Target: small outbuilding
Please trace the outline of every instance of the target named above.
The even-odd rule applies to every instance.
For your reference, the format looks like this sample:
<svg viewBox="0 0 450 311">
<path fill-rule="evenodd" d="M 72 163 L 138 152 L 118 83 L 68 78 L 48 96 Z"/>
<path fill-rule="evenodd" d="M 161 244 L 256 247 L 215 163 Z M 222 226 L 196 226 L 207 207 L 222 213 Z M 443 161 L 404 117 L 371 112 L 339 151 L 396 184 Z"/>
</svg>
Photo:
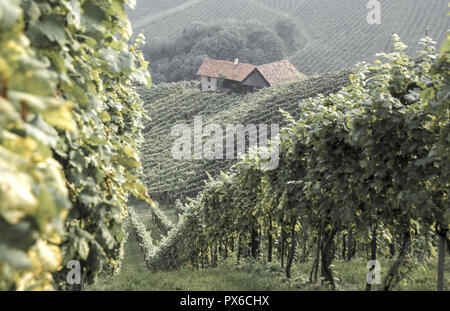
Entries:
<svg viewBox="0 0 450 311">
<path fill-rule="evenodd" d="M 283 60 L 267 64 L 256 67 L 261 74 L 266 80 L 269 84 L 269 86 L 273 86 L 288 83 L 305 76 L 299 72 L 294 65 L 291 64 L 289 60 Z"/>
</svg>

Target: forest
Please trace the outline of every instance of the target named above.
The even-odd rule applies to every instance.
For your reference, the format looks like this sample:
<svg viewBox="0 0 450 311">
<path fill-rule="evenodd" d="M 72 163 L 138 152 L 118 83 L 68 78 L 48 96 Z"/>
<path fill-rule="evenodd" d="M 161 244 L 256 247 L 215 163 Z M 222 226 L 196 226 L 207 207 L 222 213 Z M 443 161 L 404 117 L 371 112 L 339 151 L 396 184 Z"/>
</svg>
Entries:
<svg viewBox="0 0 450 311">
<path fill-rule="evenodd" d="M 241 22 L 231 19 L 223 21 L 207 23 L 201 22 L 195 23 L 183 30 L 181 36 L 171 39 L 165 38 L 146 44 L 142 49 L 146 58 L 151 60 L 152 65 L 150 70 L 154 84 L 194 80 L 198 78 L 196 74 L 198 69 L 206 57 L 216 59 L 233 61 L 237 57 L 241 62 L 256 65 L 261 65 L 284 59 L 294 50 L 298 49 L 300 45 L 297 39 L 295 24 L 288 19 L 281 19 L 275 23 L 275 31 L 257 21 L 249 22 Z"/>
</svg>

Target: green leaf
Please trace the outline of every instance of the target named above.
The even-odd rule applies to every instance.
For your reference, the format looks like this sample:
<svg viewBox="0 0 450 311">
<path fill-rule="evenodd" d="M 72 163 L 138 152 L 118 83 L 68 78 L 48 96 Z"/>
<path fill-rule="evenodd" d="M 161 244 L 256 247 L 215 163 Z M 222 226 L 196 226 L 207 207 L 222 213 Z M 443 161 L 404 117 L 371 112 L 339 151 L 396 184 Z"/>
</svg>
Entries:
<svg viewBox="0 0 450 311">
<path fill-rule="evenodd" d="M 19 1 L 15 0 L 11 0 L 9 1 L 1 1 L 0 4 L 0 30 L 2 33 L 7 31 L 15 26 L 21 15 L 21 11 L 18 5 L 19 5 Z"/>
<path fill-rule="evenodd" d="M 30 136 L 41 142 L 47 146 L 56 147 L 57 143 L 59 139 L 57 131 L 42 119 L 41 115 L 36 115 L 31 122 L 24 125 L 26 133 Z"/>
<path fill-rule="evenodd" d="M 28 257 L 26 253 L 23 251 L 11 248 L 3 244 L 0 244 L 0 262 L 4 262 L 9 265 L 13 268 L 19 270 L 25 270 L 31 268 L 31 261 Z"/>
<path fill-rule="evenodd" d="M 87 260 L 89 253 L 89 245 L 85 238 L 77 238 L 75 242 L 75 248 L 77 252 L 82 260 Z"/>
<path fill-rule="evenodd" d="M 450 53 L 450 40 L 446 40 L 440 48 L 440 50 L 439 48 L 440 53 L 444 54 L 446 53 Z"/>
</svg>

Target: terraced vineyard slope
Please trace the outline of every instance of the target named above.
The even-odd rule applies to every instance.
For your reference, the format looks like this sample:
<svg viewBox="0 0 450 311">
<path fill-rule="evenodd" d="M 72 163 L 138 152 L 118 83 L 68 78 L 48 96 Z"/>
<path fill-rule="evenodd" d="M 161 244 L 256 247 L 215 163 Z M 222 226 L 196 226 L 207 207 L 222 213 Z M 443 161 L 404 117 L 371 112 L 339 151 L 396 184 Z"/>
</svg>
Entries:
<svg viewBox="0 0 450 311">
<path fill-rule="evenodd" d="M 399 0 L 393 1 L 381 0 L 381 25 L 372 25 L 367 23 L 367 0 L 345 0 L 339 1 L 339 5 L 330 4 L 330 1 L 323 0 L 309 1 L 281 1 L 259 0 L 266 2 L 273 2 L 274 7 L 280 7 L 275 3 L 298 2 L 296 10 L 290 8 L 291 16 L 296 18 L 308 35 L 309 43 L 305 49 L 298 52 L 292 59 L 296 66 L 306 73 L 317 73 L 336 70 L 340 68 L 352 65 L 361 60 L 372 61 L 377 52 L 392 52 L 390 39 L 393 32 L 399 35 L 403 42 L 410 47 L 408 54 L 415 56 L 418 48 L 417 42 L 427 34 L 440 44 L 444 41 L 446 32 L 449 26 L 445 13 L 448 5 L 448 0 Z"/>
<path fill-rule="evenodd" d="M 246 21 L 257 20 L 267 25 L 270 25 L 280 19 L 287 16 L 285 13 L 270 8 L 253 0 L 229 0 L 225 1 L 217 0 L 192 0 L 181 5 L 153 16 L 149 13 L 136 18 L 131 18 L 135 32 L 143 32 L 147 38 L 153 38 L 161 35 L 165 38 L 169 37 L 173 38 L 179 36 L 185 28 L 194 22 L 202 21 L 203 22 L 208 22 L 229 19 L 235 19 L 241 21 Z M 147 10 L 150 12 L 151 8 Z"/>
<path fill-rule="evenodd" d="M 328 94 L 339 90 L 348 83 L 348 71 L 342 71 L 337 73 L 314 76 L 307 79 L 282 86 L 270 88 L 248 95 L 201 93 L 199 82 L 185 82 L 156 85 L 149 89 L 141 88 L 137 90 L 146 104 L 146 108 L 153 119 L 146 124 L 144 132 L 145 142 L 142 152 L 145 180 L 152 197 L 163 204 L 172 203 L 177 199 L 184 199 L 188 197 L 193 197 L 201 190 L 207 175 L 216 176 L 223 170 L 227 169 L 235 161 L 219 160 L 210 161 L 202 160 L 176 161 L 170 153 L 175 138 L 170 136 L 171 128 L 178 124 L 186 124 L 193 126 L 194 116 L 202 116 L 204 126 L 212 123 L 221 125 L 230 124 L 268 124 L 279 123 L 281 128 L 285 121 L 280 111 L 282 109 L 291 113 L 295 116 L 298 111 L 298 105 L 301 100 L 320 94 Z"/>
</svg>

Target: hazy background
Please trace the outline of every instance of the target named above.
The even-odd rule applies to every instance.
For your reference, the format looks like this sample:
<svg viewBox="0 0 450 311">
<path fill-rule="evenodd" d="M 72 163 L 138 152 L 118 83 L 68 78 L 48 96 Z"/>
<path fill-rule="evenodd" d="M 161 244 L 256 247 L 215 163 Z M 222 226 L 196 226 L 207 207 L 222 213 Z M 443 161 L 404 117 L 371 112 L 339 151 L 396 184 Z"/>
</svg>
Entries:
<svg viewBox="0 0 450 311">
<path fill-rule="evenodd" d="M 287 57 L 301 72 L 308 75 L 340 70 L 363 60 L 372 61 L 376 52 L 391 51 L 391 36 L 395 31 L 410 48 L 409 53 L 413 56 L 419 47 L 418 42 L 426 33 L 439 43 L 442 43 L 449 25 L 445 15 L 449 0 L 381 0 L 381 25 L 371 25 L 367 23 L 367 0 L 211 0 L 137 0 L 137 9 L 128 11 L 135 35 L 142 32 L 148 41 L 143 49 L 147 58 L 151 63 L 151 71 L 155 83 L 196 79 L 195 74 L 205 56 L 229 60 L 234 60 L 237 56 L 242 61 L 258 65 Z"/>
</svg>

